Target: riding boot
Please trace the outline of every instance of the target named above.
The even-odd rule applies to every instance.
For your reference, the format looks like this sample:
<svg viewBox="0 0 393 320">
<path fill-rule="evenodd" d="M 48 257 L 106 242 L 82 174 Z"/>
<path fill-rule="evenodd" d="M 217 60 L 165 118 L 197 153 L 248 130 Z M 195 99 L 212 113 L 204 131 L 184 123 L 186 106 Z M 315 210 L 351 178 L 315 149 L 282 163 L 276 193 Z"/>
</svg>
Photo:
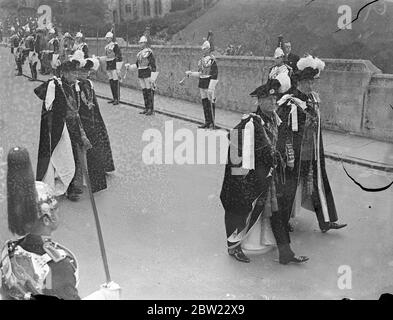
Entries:
<svg viewBox="0 0 393 320">
<path fill-rule="evenodd" d="M 153 115 L 154 111 L 153 113 L 153 96 L 152 89 L 147 89 L 147 102 L 148 102 L 146 115 L 148 116 Z"/>
<path fill-rule="evenodd" d="M 204 114 L 205 120 L 205 124 L 200 126 L 199 127 L 199 128 L 204 129 L 209 127 L 208 119 L 209 115 L 208 117 L 208 111 L 209 105 L 206 103 L 209 103 L 209 101 L 206 97 L 205 99 L 202 99 L 202 103 Z"/>
<path fill-rule="evenodd" d="M 208 130 L 209 129 L 213 128 L 213 120 L 212 105 L 211 101 L 208 99 L 206 99 L 207 116 L 206 121 Z"/>
<path fill-rule="evenodd" d="M 120 89 L 120 85 L 119 80 L 114 80 L 114 86 L 113 84 L 114 90 L 114 100 L 113 105 L 118 105 L 119 103 Z"/>
<path fill-rule="evenodd" d="M 145 89 L 142 89 L 142 91 L 144 102 L 144 110 L 139 113 L 141 114 L 146 114 L 148 110 L 147 109 L 148 104 L 147 99 L 147 89 L 143 88 Z"/>
<path fill-rule="evenodd" d="M 107 102 L 110 103 L 114 103 L 115 99 L 114 86 L 114 80 L 112 79 L 110 79 L 109 82 L 112 95 L 113 99 Z"/>
</svg>

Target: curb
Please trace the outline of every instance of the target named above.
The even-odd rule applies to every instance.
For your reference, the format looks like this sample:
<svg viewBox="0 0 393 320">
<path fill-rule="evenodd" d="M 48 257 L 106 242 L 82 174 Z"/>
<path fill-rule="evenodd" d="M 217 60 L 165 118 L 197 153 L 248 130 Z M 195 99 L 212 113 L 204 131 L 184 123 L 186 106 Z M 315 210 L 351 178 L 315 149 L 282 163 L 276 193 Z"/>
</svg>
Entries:
<svg viewBox="0 0 393 320">
<path fill-rule="evenodd" d="M 393 173 L 393 165 L 375 162 L 345 155 L 339 155 L 338 153 L 330 152 L 325 150 L 325 157 L 333 161 L 342 162 L 367 168 L 388 173 Z M 205 124 L 200 119 L 173 112 L 155 109 L 155 113 L 167 116 L 173 118 L 197 124 Z M 120 101 L 120 104 L 132 107 L 143 110 L 144 106 L 136 103 L 132 103 L 123 101 Z M 216 124 L 216 129 L 230 131 L 232 128 L 222 124 Z M 110 98 L 100 94 L 96 93 L 96 97 L 106 100 L 111 100 Z M 38 82 L 46 82 L 43 80 L 37 79 Z M 27 78 L 32 78 L 24 74 L 22 75 Z"/>
<path fill-rule="evenodd" d="M 325 150 L 325 157 L 334 161 L 357 165 L 384 172 L 389 173 L 393 173 L 393 165 L 389 165 L 387 164 L 370 161 L 358 158 L 345 155 L 340 155 L 333 152 L 329 152 Z M 159 110 L 155 110 L 155 113 L 165 115 L 174 118 L 197 124 L 204 124 L 204 122 L 199 119 L 187 116 L 186 115 L 168 111 Z M 124 105 L 129 106 L 140 109 L 144 109 L 143 105 L 121 101 L 119 102 Z M 220 124 L 217 124 L 215 129 L 220 129 L 229 131 L 233 128 Z M 110 100 L 110 98 L 96 93 L 96 96 L 102 99 L 106 100 Z"/>
</svg>

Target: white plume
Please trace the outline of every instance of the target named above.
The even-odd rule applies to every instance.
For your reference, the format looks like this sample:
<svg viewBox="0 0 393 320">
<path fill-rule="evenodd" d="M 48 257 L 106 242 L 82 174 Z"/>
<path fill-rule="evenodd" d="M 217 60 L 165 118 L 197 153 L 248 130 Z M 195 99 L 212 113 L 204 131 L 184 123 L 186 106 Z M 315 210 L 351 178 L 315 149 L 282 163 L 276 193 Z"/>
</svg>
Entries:
<svg viewBox="0 0 393 320">
<path fill-rule="evenodd" d="M 308 57 L 304 57 L 300 59 L 297 63 L 297 65 L 298 69 L 302 71 L 303 70 L 308 67 L 310 67 L 314 69 L 316 69 L 316 62 L 314 58 L 310 55 L 306 56 Z"/>
</svg>

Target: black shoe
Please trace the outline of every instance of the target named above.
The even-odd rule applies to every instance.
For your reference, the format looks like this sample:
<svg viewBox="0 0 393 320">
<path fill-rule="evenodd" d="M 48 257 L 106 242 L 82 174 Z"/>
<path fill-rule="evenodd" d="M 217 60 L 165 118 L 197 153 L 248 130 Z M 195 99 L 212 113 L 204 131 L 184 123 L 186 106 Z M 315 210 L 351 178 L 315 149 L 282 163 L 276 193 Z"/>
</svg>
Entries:
<svg viewBox="0 0 393 320">
<path fill-rule="evenodd" d="M 119 101 L 117 100 L 116 99 L 113 103 L 113 105 L 119 105 Z"/>
<path fill-rule="evenodd" d="M 146 116 L 150 116 L 154 114 L 154 111 L 153 110 L 149 110 L 146 112 Z"/>
<path fill-rule="evenodd" d="M 228 253 L 229 255 L 234 257 L 237 260 L 241 262 L 248 263 L 250 263 L 250 259 L 245 255 L 240 246 L 237 247 L 233 249 L 228 249 Z"/>
<path fill-rule="evenodd" d="M 209 124 L 205 124 L 200 126 L 197 128 L 204 129 L 205 129 L 209 127 Z"/>
<path fill-rule="evenodd" d="M 21 73 L 17 73 L 16 76 L 23 76 L 23 74 Z"/>
<path fill-rule="evenodd" d="M 347 226 L 347 224 L 341 224 L 329 222 L 330 223 L 326 223 L 324 226 L 320 226 L 322 233 L 326 233 L 328 231 L 332 229 L 336 230 L 341 229 Z"/>
<path fill-rule="evenodd" d="M 116 101 L 112 99 L 113 100 L 110 100 L 106 103 L 112 104 Z"/>
<path fill-rule="evenodd" d="M 145 110 L 139 113 L 140 114 L 145 114 L 149 111 Z"/>
<path fill-rule="evenodd" d="M 303 263 L 309 260 L 309 258 L 305 256 L 292 256 L 294 257 L 286 258 L 281 258 L 279 259 L 279 263 L 285 265 L 292 263 L 299 264 Z"/>
</svg>

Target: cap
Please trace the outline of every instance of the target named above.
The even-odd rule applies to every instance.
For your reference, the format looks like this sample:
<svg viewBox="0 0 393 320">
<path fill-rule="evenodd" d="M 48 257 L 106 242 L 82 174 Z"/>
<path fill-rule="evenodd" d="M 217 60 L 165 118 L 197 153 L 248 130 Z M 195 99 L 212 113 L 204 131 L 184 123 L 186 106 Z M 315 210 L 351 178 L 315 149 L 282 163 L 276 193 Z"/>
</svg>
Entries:
<svg viewBox="0 0 393 320">
<path fill-rule="evenodd" d="M 83 36 L 84 35 L 80 32 L 78 32 L 75 37 L 78 38 L 82 38 Z"/>
<path fill-rule="evenodd" d="M 105 37 L 106 38 L 113 38 L 114 36 L 115 35 L 111 32 L 108 32 Z"/>
</svg>

